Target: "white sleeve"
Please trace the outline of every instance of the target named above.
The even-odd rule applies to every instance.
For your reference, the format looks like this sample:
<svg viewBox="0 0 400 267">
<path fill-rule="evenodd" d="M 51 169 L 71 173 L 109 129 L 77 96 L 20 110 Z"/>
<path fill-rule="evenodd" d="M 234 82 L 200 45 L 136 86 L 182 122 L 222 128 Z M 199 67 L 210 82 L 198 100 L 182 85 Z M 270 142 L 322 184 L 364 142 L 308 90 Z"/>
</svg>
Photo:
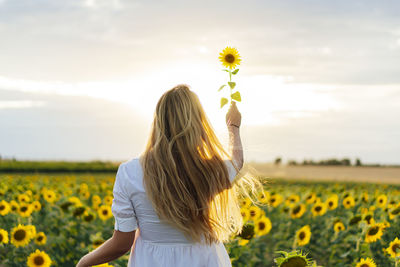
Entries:
<svg viewBox="0 0 400 267">
<path fill-rule="evenodd" d="M 122 163 L 118 168 L 114 184 L 113 191 L 113 199 L 111 209 L 115 219 L 115 224 L 114 229 L 123 232 L 130 232 L 136 230 L 138 227 L 136 215 L 134 208 L 129 197 L 130 195 L 127 191 L 126 180 L 128 176 L 127 175 L 125 163 Z"/>
<path fill-rule="evenodd" d="M 238 172 L 236 170 L 232 164 L 233 163 L 229 160 L 224 160 L 227 167 L 229 176 L 229 180 L 230 180 L 232 184 L 234 180 L 234 179 L 236 176 Z"/>
</svg>

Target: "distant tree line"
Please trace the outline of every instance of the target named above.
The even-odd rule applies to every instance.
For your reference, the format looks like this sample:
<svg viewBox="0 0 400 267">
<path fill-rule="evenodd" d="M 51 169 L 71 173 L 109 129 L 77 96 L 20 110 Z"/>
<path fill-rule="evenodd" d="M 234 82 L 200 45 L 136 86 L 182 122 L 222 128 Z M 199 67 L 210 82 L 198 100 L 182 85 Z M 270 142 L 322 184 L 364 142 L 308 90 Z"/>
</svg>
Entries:
<svg viewBox="0 0 400 267">
<path fill-rule="evenodd" d="M 360 158 L 356 158 L 353 163 L 349 158 L 338 159 L 334 158 L 330 158 L 330 159 L 315 161 L 311 159 L 305 159 L 302 161 L 297 161 L 292 159 L 288 160 L 287 164 L 291 166 L 309 166 L 307 165 L 314 166 L 358 166 L 379 167 L 399 167 L 399 165 L 393 165 L 371 164 L 364 164 L 362 163 Z M 274 161 L 274 165 L 278 165 L 282 164 L 282 159 L 281 157 L 277 157 Z"/>
</svg>

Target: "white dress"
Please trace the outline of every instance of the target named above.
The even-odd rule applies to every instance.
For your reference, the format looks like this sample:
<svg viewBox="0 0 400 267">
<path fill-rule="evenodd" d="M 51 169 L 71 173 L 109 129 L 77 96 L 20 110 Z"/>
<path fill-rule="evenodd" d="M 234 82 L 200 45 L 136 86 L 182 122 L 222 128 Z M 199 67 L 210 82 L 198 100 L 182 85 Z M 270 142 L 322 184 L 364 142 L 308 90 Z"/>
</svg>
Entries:
<svg viewBox="0 0 400 267">
<path fill-rule="evenodd" d="M 206 244 L 192 242 L 185 237 L 181 231 L 160 220 L 152 206 L 145 192 L 143 182 L 143 171 L 138 157 L 122 163 L 121 163 L 117 172 L 113 190 L 114 197 L 111 208 L 115 219 L 115 225 L 114 229 L 124 232 L 131 232 L 138 228 L 140 229 L 135 245 L 130 254 L 128 263 L 128 267 L 193 267 L 232 267 L 231 262 L 225 246 L 222 242 L 216 243 L 210 246 Z M 232 164 L 229 160 L 225 160 L 228 169 L 230 179 L 232 182 L 237 173 Z"/>
</svg>

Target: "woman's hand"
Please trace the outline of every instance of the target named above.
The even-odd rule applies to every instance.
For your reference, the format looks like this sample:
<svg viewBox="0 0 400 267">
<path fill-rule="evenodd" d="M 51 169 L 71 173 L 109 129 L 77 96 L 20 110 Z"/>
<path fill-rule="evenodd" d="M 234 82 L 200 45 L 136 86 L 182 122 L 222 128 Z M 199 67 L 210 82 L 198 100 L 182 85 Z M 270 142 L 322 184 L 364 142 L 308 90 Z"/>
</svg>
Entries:
<svg viewBox="0 0 400 267">
<path fill-rule="evenodd" d="M 226 115 L 226 123 L 228 127 L 232 124 L 239 126 L 241 125 L 241 113 L 239 112 L 235 101 L 233 101 L 232 100 L 231 105 Z"/>
</svg>

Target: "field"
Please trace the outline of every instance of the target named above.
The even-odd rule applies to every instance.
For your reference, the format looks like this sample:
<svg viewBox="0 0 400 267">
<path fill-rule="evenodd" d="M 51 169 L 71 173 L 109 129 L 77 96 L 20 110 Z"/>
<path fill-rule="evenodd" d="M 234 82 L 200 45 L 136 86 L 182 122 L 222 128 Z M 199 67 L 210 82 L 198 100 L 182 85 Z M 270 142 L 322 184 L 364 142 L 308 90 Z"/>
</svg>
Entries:
<svg viewBox="0 0 400 267">
<path fill-rule="evenodd" d="M 277 266 L 273 261 L 281 255 L 276 251 L 287 251 L 302 250 L 311 259 L 315 260 L 318 266 L 355 266 L 361 259 L 372 258 L 378 266 L 395 266 L 395 255 L 398 261 L 400 242 L 393 242 L 396 237 L 400 237 L 400 186 L 387 184 L 307 181 L 280 179 L 271 179 L 260 204 L 256 206 L 247 199 L 242 200 L 242 214 L 245 222 L 245 226 L 240 236 L 232 236 L 232 240 L 225 244 L 231 258 L 233 266 Z M 74 266 L 79 258 L 112 236 L 114 223 L 110 207 L 112 200 L 112 188 L 115 174 L 0 174 L 0 266 L 26 266 L 28 258 L 37 249 L 46 253 L 41 256 L 47 262 L 46 254 L 52 260 L 52 266 Z M 109 264 L 115 266 L 126 266 L 129 254 Z M 303 266 L 295 265 L 282 264 L 282 266 Z"/>
</svg>

